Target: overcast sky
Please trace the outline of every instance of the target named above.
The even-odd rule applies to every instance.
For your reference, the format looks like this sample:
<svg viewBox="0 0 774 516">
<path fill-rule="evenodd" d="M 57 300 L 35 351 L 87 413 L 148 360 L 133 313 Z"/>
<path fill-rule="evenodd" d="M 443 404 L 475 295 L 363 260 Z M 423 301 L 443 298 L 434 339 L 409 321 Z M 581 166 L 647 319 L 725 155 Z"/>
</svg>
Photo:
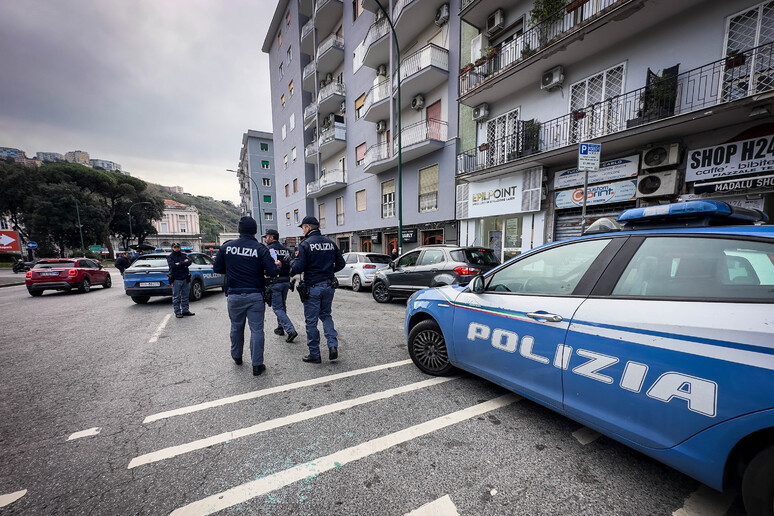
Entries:
<svg viewBox="0 0 774 516">
<path fill-rule="evenodd" d="M 260 49 L 276 5 L 276 0 L 0 0 L 0 146 L 19 148 L 32 157 L 39 151 L 64 153 L 73 150 L 87 151 L 91 157 L 118 162 L 135 177 L 165 185 L 181 185 L 186 192 L 239 202 L 237 177 L 224 170 L 237 168 L 243 134 L 249 129 L 271 132 L 270 90 L 268 75 L 268 58 Z"/>
</svg>

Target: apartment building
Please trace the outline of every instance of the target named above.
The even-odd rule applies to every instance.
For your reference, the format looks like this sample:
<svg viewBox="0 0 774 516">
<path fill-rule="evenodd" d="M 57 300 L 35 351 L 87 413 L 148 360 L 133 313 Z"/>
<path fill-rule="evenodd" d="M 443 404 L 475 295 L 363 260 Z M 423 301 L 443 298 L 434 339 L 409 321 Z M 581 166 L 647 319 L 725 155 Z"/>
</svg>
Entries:
<svg viewBox="0 0 774 516">
<path fill-rule="evenodd" d="M 55 152 L 37 152 L 36 157 L 42 162 L 62 162 L 66 160 L 63 154 Z"/>
<path fill-rule="evenodd" d="M 118 172 L 122 174 L 122 166 L 119 164 L 108 160 L 98 159 L 89 159 L 89 165 L 93 168 L 100 168 L 105 170 Z"/>
<path fill-rule="evenodd" d="M 558 240 L 580 234 L 582 205 L 586 197 L 586 226 L 598 217 L 616 215 L 629 207 L 656 205 L 682 199 L 713 198 L 774 213 L 774 120 L 771 116 L 774 94 L 774 3 L 751 0 L 657 2 L 645 0 L 543 0 L 506 3 L 494 0 L 464 0 L 457 14 L 462 21 L 461 61 L 458 81 L 460 109 L 460 145 L 456 163 L 457 209 L 462 243 L 500 246 L 501 257 L 508 258 L 545 241 Z M 584 174 L 577 171 L 580 142 L 601 143 L 601 168 L 588 176 L 588 188 L 584 194 Z"/>
<path fill-rule="evenodd" d="M 254 217 L 259 225 L 259 232 L 263 235 L 267 229 L 278 229 L 277 210 L 277 192 L 275 182 L 275 163 L 272 133 L 249 130 L 243 134 L 239 165 L 237 172 L 240 187 L 241 209 L 242 213 Z"/>
<path fill-rule="evenodd" d="M 403 251 L 424 243 L 457 242 L 458 236 L 454 205 L 457 120 L 457 82 L 449 77 L 450 64 L 459 62 L 459 23 L 450 19 L 450 13 L 460 11 L 459 0 L 382 0 L 387 17 L 373 0 L 279 0 L 262 49 L 269 55 L 272 97 L 279 233 L 292 246 L 302 234 L 297 226 L 306 214 L 319 217 L 323 233 L 333 238 L 342 250 L 368 250 L 386 252 L 398 245 L 398 227 L 402 227 Z M 390 23 L 394 26 L 398 47 L 394 44 Z"/>
<path fill-rule="evenodd" d="M 65 153 L 65 160 L 70 163 L 76 163 L 84 165 L 89 166 L 90 157 L 88 153 L 80 150 L 76 150 Z"/>
</svg>

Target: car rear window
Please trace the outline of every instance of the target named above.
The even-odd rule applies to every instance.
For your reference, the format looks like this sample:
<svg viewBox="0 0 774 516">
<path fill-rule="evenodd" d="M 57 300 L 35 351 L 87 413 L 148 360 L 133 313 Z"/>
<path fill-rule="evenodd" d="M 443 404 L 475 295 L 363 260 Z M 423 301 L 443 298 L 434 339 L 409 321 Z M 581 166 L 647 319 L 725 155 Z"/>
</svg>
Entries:
<svg viewBox="0 0 774 516">
<path fill-rule="evenodd" d="M 39 261 L 33 268 L 37 269 L 46 268 L 68 268 L 76 266 L 73 261 L 61 260 L 62 261 Z"/>
<path fill-rule="evenodd" d="M 451 251 L 451 256 L 454 261 L 463 262 L 475 265 L 499 265 L 499 260 L 491 249 L 481 249 L 468 249 Z"/>
<path fill-rule="evenodd" d="M 386 264 L 390 263 L 391 260 L 389 256 L 383 255 L 374 254 L 366 255 L 367 261 L 371 263 Z"/>
<path fill-rule="evenodd" d="M 143 257 L 141 256 L 133 263 L 131 267 L 155 267 L 168 266 L 168 263 L 166 257 Z"/>
</svg>

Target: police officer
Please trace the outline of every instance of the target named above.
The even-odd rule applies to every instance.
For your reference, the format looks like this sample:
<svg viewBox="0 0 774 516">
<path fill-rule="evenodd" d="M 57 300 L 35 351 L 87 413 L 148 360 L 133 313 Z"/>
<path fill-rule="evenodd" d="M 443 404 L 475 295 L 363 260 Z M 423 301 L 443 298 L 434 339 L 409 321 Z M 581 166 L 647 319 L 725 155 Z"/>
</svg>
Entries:
<svg viewBox="0 0 774 516">
<path fill-rule="evenodd" d="M 187 255 L 181 252 L 181 247 L 180 243 L 173 243 L 171 247 L 172 251 L 167 257 L 170 281 L 172 285 L 173 293 L 173 309 L 177 318 L 181 318 L 185 316 L 194 316 L 195 314 L 189 311 L 189 300 L 190 288 L 189 269 L 191 262 Z"/>
<path fill-rule="evenodd" d="M 264 314 L 265 308 L 263 296 L 266 276 L 275 277 L 279 271 L 267 248 L 258 242 L 255 236 L 257 232 L 257 222 L 251 217 L 241 217 L 238 227 L 239 238 L 222 245 L 215 259 L 214 272 L 226 275 L 228 312 L 231 323 L 230 337 L 231 341 L 231 356 L 237 365 L 241 365 L 244 343 L 245 319 L 249 325 L 251 333 L 250 348 L 254 377 L 262 374 L 266 368 L 263 362 L 264 346 Z"/>
<path fill-rule="evenodd" d="M 321 363 L 320 346 L 320 335 L 317 326 L 318 319 L 322 321 L 324 333 L 329 350 L 329 360 L 338 359 L 338 347 L 337 334 L 331 314 L 331 308 L 336 282 L 334 273 L 344 268 L 345 263 L 341 252 L 331 240 L 321 235 L 319 228 L 319 222 L 314 216 L 306 216 L 301 225 L 305 238 L 298 248 L 296 258 L 291 262 L 290 275 L 304 273 L 305 286 L 308 290 L 308 296 L 304 302 L 304 311 L 309 352 L 302 360 L 311 363 Z"/>
<path fill-rule="evenodd" d="M 277 230 L 269 228 L 264 236 L 264 241 L 271 252 L 273 250 L 278 261 L 281 262 L 280 271 L 278 276 L 269 280 L 271 288 L 271 306 L 277 318 L 278 326 L 274 331 L 274 333 L 281 336 L 287 333 L 286 342 L 292 342 L 298 335 L 286 312 L 286 303 L 288 292 L 290 285 L 290 250 L 279 242 L 279 234 Z"/>
</svg>

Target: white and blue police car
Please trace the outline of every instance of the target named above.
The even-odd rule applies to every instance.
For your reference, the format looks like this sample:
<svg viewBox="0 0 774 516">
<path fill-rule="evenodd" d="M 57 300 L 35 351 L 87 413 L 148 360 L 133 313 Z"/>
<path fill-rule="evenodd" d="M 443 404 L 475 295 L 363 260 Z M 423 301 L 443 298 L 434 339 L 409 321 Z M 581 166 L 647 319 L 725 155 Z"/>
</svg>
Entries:
<svg viewBox="0 0 774 516">
<path fill-rule="evenodd" d="M 433 375 L 450 374 L 455 367 L 490 380 L 630 446 L 718 490 L 740 487 L 748 514 L 774 514 L 774 226 L 761 224 L 769 219 L 760 211 L 740 209 L 718 201 L 692 201 L 624 211 L 618 218 L 621 229 L 548 244 L 517 257 L 483 275 L 476 276 L 467 287 L 451 286 L 421 290 L 407 304 L 405 327 L 410 357 L 420 370 Z"/>
<path fill-rule="evenodd" d="M 152 296 L 172 296 L 172 289 L 168 277 L 169 269 L 166 252 L 141 255 L 124 272 L 124 284 L 125 292 L 135 303 L 142 304 L 147 303 Z M 214 272 L 214 262 L 210 257 L 202 253 L 186 253 L 192 262 L 189 271 L 191 277 L 190 300 L 197 301 L 202 298 L 206 290 L 224 287 L 225 276 Z"/>
</svg>

